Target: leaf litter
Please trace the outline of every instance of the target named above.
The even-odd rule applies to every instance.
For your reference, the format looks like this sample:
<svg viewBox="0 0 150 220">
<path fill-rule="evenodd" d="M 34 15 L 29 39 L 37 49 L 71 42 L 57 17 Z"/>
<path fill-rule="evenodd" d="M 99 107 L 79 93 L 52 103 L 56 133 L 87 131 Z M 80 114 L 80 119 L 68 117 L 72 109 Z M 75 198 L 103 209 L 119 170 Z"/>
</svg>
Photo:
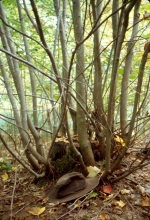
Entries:
<svg viewBox="0 0 150 220">
<path fill-rule="evenodd" d="M 115 183 L 104 183 L 95 188 L 89 195 L 71 202 L 59 204 L 48 203 L 48 199 L 45 194 L 45 189 L 53 184 L 52 180 L 36 184 L 34 182 L 34 177 L 28 171 L 23 168 L 18 170 L 12 208 L 12 219 L 19 220 L 23 219 L 28 220 L 36 219 L 45 220 L 49 219 L 52 220 L 56 219 L 69 220 L 132 220 L 146 220 L 150 219 L 150 180 L 149 176 L 150 172 L 150 164 L 134 173 L 132 173 L 127 177 Z M 16 170 L 13 168 L 9 171 L 3 171 L 0 175 L 0 220 L 6 220 L 10 219 L 10 209 L 12 201 L 13 190 Z M 134 155 L 131 153 L 123 160 L 127 165 L 129 160 L 134 159 Z M 98 172 L 95 170 L 91 170 L 93 176 L 93 172 Z"/>
</svg>

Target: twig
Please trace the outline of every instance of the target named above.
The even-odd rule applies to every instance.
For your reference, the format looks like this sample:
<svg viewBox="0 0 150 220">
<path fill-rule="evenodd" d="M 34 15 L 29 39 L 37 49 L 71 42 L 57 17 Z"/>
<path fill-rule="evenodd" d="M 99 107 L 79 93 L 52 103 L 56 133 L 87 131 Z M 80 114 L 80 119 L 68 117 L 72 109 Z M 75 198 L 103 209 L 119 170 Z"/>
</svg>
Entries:
<svg viewBox="0 0 150 220">
<path fill-rule="evenodd" d="M 57 218 L 55 219 L 58 220 L 72 212 L 72 211 L 78 207 L 88 198 L 89 194 L 90 194 L 94 191 L 93 190 L 88 193 L 82 196 L 75 200 L 75 202 L 70 206 L 69 207 L 70 209 L 73 205 L 74 207 L 64 214 Z M 74 206 L 74 205 L 77 201 L 83 197 L 86 196 L 84 200 L 80 202 L 77 206 Z"/>
<path fill-rule="evenodd" d="M 134 213 L 137 214 L 135 211 L 135 210 L 132 205 L 125 196 L 123 196 L 125 200 L 126 200 L 128 204 L 131 208 Z M 135 216 L 140 220 L 138 215 Z M 139 211 L 137 210 L 136 210 L 137 212 Z"/>
<path fill-rule="evenodd" d="M 28 166 L 20 159 L 22 158 L 18 158 L 7 144 L 1 134 L 0 135 L 0 139 L 6 148 L 11 154 L 22 166 L 28 170 L 35 176 L 38 178 L 43 177 L 45 174 L 45 172 L 41 173 L 43 174 L 38 174 Z"/>
<path fill-rule="evenodd" d="M 5 200 L 7 200 L 13 197 L 11 196 L 6 196 L 8 197 L 0 198 L 0 201 Z M 28 195 L 28 193 L 26 193 L 26 194 L 18 196 L 13 196 L 16 198 L 14 199 L 19 198 L 21 197 L 21 198 Z"/>
<path fill-rule="evenodd" d="M 43 48 L 45 47 L 41 44 L 41 43 L 30 36 L 22 32 L 10 25 L 0 16 L 1 21 L 2 19 L 3 24 L 5 24 L 5 25 L 13 30 L 18 33 L 24 36 L 33 41 L 39 45 Z"/>
<path fill-rule="evenodd" d="M 127 177 L 125 177 L 125 178 L 136 185 L 138 185 L 138 182 L 135 181 Z"/>
<path fill-rule="evenodd" d="M 3 52 L 8 55 L 12 57 L 17 60 L 18 60 L 23 63 L 31 67 L 39 72 L 43 75 L 50 79 L 54 82 L 56 83 L 56 80 L 54 78 L 47 74 L 43 71 L 37 67 L 36 67 L 31 63 L 21 58 L 16 56 L 12 53 L 4 49 L 0 48 L 0 51 Z"/>
<path fill-rule="evenodd" d="M 16 168 L 15 175 L 14 186 L 13 187 L 12 196 L 10 208 L 10 220 L 12 220 L 12 211 L 13 207 L 14 195 L 16 187 L 17 177 L 17 170 Z"/>
<path fill-rule="evenodd" d="M 112 202 L 113 199 L 117 197 L 120 192 L 120 190 L 115 194 L 117 195 L 113 195 L 115 196 L 102 206 L 97 215 L 96 219 L 98 220 L 101 212 L 110 202 Z"/>
<path fill-rule="evenodd" d="M 76 202 L 85 196 L 87 197 L 80 203 L 80 204 L 84 202 L 87 198 L 93 191 L 93 190 L 88 193 L 76 199 L 74 203 L 69 206 L 68 208 L 70 208 L 75 205 Z"/>
<path fill-rule="evenodd" d="M 26 207 L 31 204 L 31 202 L 27 204 L 21 208 L 17 211 L 15 212 L 15 216 L 16 215 Z"/>
<path fill-rule="evenodd" d="M 126 171 L 120 176 L 116 178 L 113 180 L 112 179 L 112 183 L 114 183 L 126 177 L 132 173 L 139 169 L 141 169 L 145 166 L 149 165 L 150 163 L 150 161 L 146 162 L 144 164 L 140 164 L 134 167 L 133 168 Z"/>
</svg>

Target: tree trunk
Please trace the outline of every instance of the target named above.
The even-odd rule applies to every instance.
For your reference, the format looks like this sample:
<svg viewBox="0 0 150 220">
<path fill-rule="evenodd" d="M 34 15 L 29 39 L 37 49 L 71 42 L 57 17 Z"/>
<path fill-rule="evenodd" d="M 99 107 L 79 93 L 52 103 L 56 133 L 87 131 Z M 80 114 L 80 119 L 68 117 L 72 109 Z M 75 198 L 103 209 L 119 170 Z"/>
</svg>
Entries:
<svg viewBox="0 0 150 220">
<path fill-rule="evenodd" d="M 106 162 L 106 169 L 104 175 L 103 173 L 103 177 L 106 177 L 111 171 L 110 167 L 111 151 L 111 143 L 113 135 L 114 117 L 115 102 L 116 94 L 116 90 L 118 74 L 119 63 L 121 50 L 122 45 L 124 41 L 126 31 L 128 26 L 129 14 L 136 2 L 136 0 L 134 0 L 130 2 L 125 9 L 123 8 L 124 13 L 120 13 L 121 18 L 119 19 L 124 21 L 122 23 L 122 24 L 120 28 L 120 33 L 119 33 L 117 41 L 115 43 L 114 53 L 113 62 L 113 66 L 111 76 L 110 90 L 109 94 L 108 107 L 107 127 L 106 144 L 106 154 L 105 158 Z M 115 2 L 115 0 L 114 0 L 114 4 Z"/>
<path fill-rule="evenodd" d="M 94 66 L 94 92 L 93 97 L 94 103 L 94 107 L 96 115 L 95 119 L 97 127 L 95 133 L 96 131 L 96 136 L 99 141 L 100 145 L 100 150 L 101 158 L 104 159 L 105 157 L 105 134 L 104 130 L 106 123 L 105 117 L 103 104 L 102 85 L 102 71 L 100 53 L 101 48 L 100 45 L 100 28 L 99 28 L 95 31 L 94 32 Z M 99 18 L 101 10 L 101 6 L 102 2 L 100 1 L 97 2 L 97 5 L 95 5 L 95 1 L 91 0 L 92 9 L 93 15 L 93 20 L 94 22 L 95 28 L 99 25 L 100 19 L 98 23 L 97 20 Z M 95 25 L 96 21 L 97 23 L 97 25 Z"/>
<path fill-rule="evenodd" d="M 85 115 L 84 111 L 83 111 L 79 105 L 78 103 L 77 106 L 77 127 L 78 137 L 79 143 L 84 161 L 86 165 L 95 165 L 94 155 L 93 154 L 90 143 L 88 139 L 87 129 Z M 85 107 L 86 105 L 86 91 L 84 73 L 84 46 L 83 44 L 77 49 L 76 56 L 76 81 L 77 79 L 76 86 L 76 96 L 80 103 Z M 81 21 L 80 2 L 79 0 L 72 0 L 73 4 L 73 18 L 74 30 L 75 38 L 77 46 L 83 39 L 83 30 Z"/>
<path fill-rule="evenodd" d="M 34 138 L 36 145 L 36 149 L 39 154 L 43 156 L 44 156 L 44 153 L 41 141 L 40 133 L 41 132 L 37 130 L 36 131 L 35 126 L 38 127 L 38 121 L 37 106 L 36 89 L 35 81 L 35 77 L 33 71 L 34 70 L 30 67 L 28 67 L 30 76 L 31 86 L 32 96 L 33 114 L 33 119 L 34 125 L 32 122 L 29 115 L 27 116 L 28 118 L 27 120 L 29 128 Z M 17 0 L 17 3 L 19 16 L 21 28 L 23 33 L 26 34 L 25 32 L 24 21 L 22 14 L 21 6 L 19 0 Z M 32 63 L 32 61 L 31 57 L 27 40 L 25 35 L 23 35 L 23 38 L 25 49 L 27 60 L 28 61 L 31 63 Z"/>
<path fill-rule="evenodd" d="M 57 19 L 59 22 L 59 29 L 61 45 L 62 53 L 63 64 L 62 69 L 62 75 L 65 86 L 67 87 L 67 83 L 69 79 L 68 76 L 69 67 L 67 51 L 67 45 L 66 28 L 66 10 L 67 0 L 64 0 L 63 3 L 63 14 L 60 13 L 61 8 L 61 4 L 59 4 L 58 0 L 54 0 L 54 5 L 57 17 Z M 73 131 L 75 135 L 77 133 L 76 116 L 76 111 L 74 106 L 73 103 L 70 93 L 68 95 L 68 103 L 67 103 L 69 107 L 69 111 L 72 119 L 73 125 Z M 65 135 L 66 131 L 65 132 L 65 127 L 62 125 L 66 123 L 65 122 L 62 124 L 61 131 L 62 131 L 61 133 Z M 62 106 L 62 110 L 60 111 L 63 111 L 64 106 Z M 69 91 L 71 91 L 70 89 L 69 87 Z"/>
<path fill-rule="evenodd" d="M 123 139 L 125 139 L 128 131 L 128 94 L 129 80 L 130 74 L 132 74 L 131 69 L 132 65 L 133 51 L 136 40 L 136 35 L 138 34 L 139 14 L 139 10 L 141 2 L 142 1 L 137 1 L 135 5 L 134 12 L 133 24 L 132 35 L 128 43 L 127 53 L 123 75 L 121 91 L 120 104 L 120 123 L 121 131 Z"/>
</svg>

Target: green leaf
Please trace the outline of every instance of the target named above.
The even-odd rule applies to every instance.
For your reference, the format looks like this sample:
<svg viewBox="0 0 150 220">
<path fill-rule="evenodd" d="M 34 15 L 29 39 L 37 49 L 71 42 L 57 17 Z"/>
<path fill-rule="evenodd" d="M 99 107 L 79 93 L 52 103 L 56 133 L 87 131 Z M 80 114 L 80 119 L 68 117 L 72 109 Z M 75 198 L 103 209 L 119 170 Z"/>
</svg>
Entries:
<svg viewBox="0 0 150 220">
<path fill-rule="evenodd" d="M 98 196 L 98 193 L 94 192 L 92 192 L 88 197 L 88 199 L 90 199 Z"/>
<path fill-rule="evenodd" d="M 5 159 L 1 158 L 0 163 L 0 172 L 6 170 L 11 170 L 11 164 Z"/>
</svg>

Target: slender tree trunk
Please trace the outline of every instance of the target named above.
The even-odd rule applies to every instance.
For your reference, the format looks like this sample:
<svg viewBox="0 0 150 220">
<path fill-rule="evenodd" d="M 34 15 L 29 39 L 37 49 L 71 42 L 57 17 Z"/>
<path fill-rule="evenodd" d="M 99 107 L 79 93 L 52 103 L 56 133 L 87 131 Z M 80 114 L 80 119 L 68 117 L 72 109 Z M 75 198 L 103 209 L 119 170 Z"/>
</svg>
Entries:
<svg viewBox="0 0 150 220">
<path fill-rule="evenodd" d="M 106 167 L 105 172 L 103 176 L 105 178 L 111 171 L 110 167 L 111 151 L 111 143 L 113 131 L 114 116 L 115 102 L 116 94 L 116 90 L 118 74 L 119 63 L 121 50 L 122 44 L 124 40 L 126 31 L 128 26 L 129 14 L 136 2 L 136 0 L 134 0 L 130 2 L 125 9 L 123 16 L 123 22 L 121 27 L 120 28 L 121 30 L 119 34 L 117 42 L 115 42 L 114 54 L 113 63 L 113 67 L 111 75 L 111 79 L 109 96 L 108 105 L 108 109 L 107 126 L 106 145 L 106 157 L 105 155 L 106 163 Z M 121 17 L 120 21 L 122 19 Z"/>
<path fill-rule="evenodd" d="M 36 130 L 35 127 L 35 126 L 38 127 L 38 121 L 37 108 L 37 104 L 36 91 L 35 78 L 33 70 L 30 66 L 29 68 L 29 70 L 31 85 L 32 96 L 33 112 L 33 119 L 34 125 L 32 122 L 29 115 L 28 116 L 28 120 L 27 118 L 28 125 L 33 136 L 35 140 L 36 145 L 36 149 L 39 154 L 43 156 L 44 154 L 42 144 L 41 142 L 40 131 Z M 23 33 L 25 34 L 24 20 L 22 15 L 21 6 L 19 0 L 17 0 L 17 4 L 18 8 L 20 22 L 21 28 Z M 23 38 L 25 49 L 27 60 L 27 62 L 28 60 L 31 64 L 32 62 L 29 49 L 27 40 L 25 35 L 23 35 Z"/>
<path fill-rule="evenodd" d="M 14 59 L 10 59 L 9 56 L 10 55 L 6 55 L 8 62 L 10 71 L 13 78 L 16 89 L 20 103 L 21 108 L 20 111 L 20 117 L 16 109 L 18 108 L 13 108 L 15 117 L 17 124 L 20 128 L 19 131 L 22 139 L 23 145 L 26 148 L 29 140 L 28 139 L 27 133 L 28 129 L 27 118 L 27 108 L 26 104 L 24 91 L 23 89 L 23 85 L 20 73 L 18 61 Z M 11 35 L 9 28 L 4 24 L 4 30 L 0 27 L 1 36 L 3 47 L 5 48 L 13 54 L 16 55 L 16 52 Z M 35 159 L 30 152 L 26 149 L 25 152 L 27 158 L 34 168 L 38 169 L 39 167 Z M 8 82 L 7 85 L 8 86 L 7 91 L 9 94 L 9 98 L 11 98 L 12 107 L 15 104 L 15 100 L 13 98 L 9 83 L 7 79 L 6 81 Z M 7 20 L 4 11 L 3 6 L 1 1 L 0 3 L 0 13 L 4 21 L 7 23 Z M 1 66 L 3 74 L 3 77 L 7 77 L 7 75 L 1 59 L 2 66 Z"/>
<path fill-rule="evenodd" d="M 105 116 L 104 111 L 103 103 L 102 88 L 102 71 L 100 53 L 100 30 L 99 28 L 95 31 L 94 32 L 94 92 L 93 97 L 95 110 L 96 116 L 95 120 L 96 120 L 97 127 L 96 132 L 96 136 L 98 139 L 100 144 L 100 148 L 101 158 L 104 159 L 105 155 L 105 135 L 104 128 L 106 124 Z M 98 0 L 96 5 L 94 0 L 91 0 L 92 9 L 94 25 L 97 21 L 97 26 L 96 24 L 95 28 L 99 25 L 100 21 L 98 23 L 97 20 L 101 11 L 101 6 L 102 2 Z"/>
<path fill-rule="evenodd" d="M 61 3 L 60 5 L 58 1 L 59 0 L 54 0 L 54 4 L 56 13 L 57 15 L 57 19 L 58 19 L 60 24 L 59 27 L 60 37 L 62 52 L 63 63 L 62 70 L 62 74 L 65 86 L 67 86 L 68 76 L 69 67 L 67 51 L 67 46 L 66 29 L 66 10 L 67 0 L 64 0 L 63 3 L 63 14 L 60 14 Z M 75 135 L 77 133 L 76 118 L 76 111 L 74 106 L 73 103 L 70 93 L 68 95 L 68 103 L 69 109 L 73 123 L 73 129 Z M 64 126 L 63 125 L 61 129 L 63 134 L 65 135 L 66 132 Z M 62 112 L 64 107 L 62 105 Z M 64 122 L 63 124 L 65 124 Z M 70 88 L 69 89 L 70 91 Z"/>
<path fill-rule="evenodd" d="M 87 128 L 86 123 L 85 114 L 81 107 L 77 104 L 77 126 L 78 138 L 83 158 L 86 165 L 95 165 L 95 162 L 93 154 L 90 143 L 88 139 Z M 76 75 L 77 79 L 76 86 L 76 96 L 77 98 L 84 107 L 86 106 L 86 91 L 84 75 L 84 46 L 83 44 L 77 49 L 76 58 Z M 73 4 L 73 17 L 74 31 L 76 43 L 78 45 L 83 39 L 83 30 L 81 20 L 80 1 L 78 0 L 72 0 Z"/>
<path fill-rule="evenodd" d="M 30 142 L 29 136 L 27 135 L 27 131 L 24 129 L 22 121 L 21 121 L 18 109 L 15 98 L 14 98 L 9 81 L 4 65 L 1 58 L 0 59 L 0 66 L 5 85 L 10 102 L 12 106 L 15 119 L 16 123 L 17 126 L 22 140 L 26 156 L 28 160 L 34 169 L 39 169 L 39 166 L 37 162 L 30 151 L 31 149 L 32 148 Z M 29 149 L 30 147 L 30 150 Z"/>
<path fill-rule="evenodd" d="M 129 125 L 129 129 L 125 144 L 125 147 L 123 148 L 113 166 L 111 171 L 113 172 L 120 163 L 128 148 L 130 143 L 131 138 L 135 123 L 135 120 L 137 115 L 138 109 L 138 105 L 140 101 L 140 97 L 141 93 L 143 79 L 144 75 L 144 71 L 145 67 L 147 61 L 148 53 L 150 50 L 150 43 L 149 43 L 142 57 L 141 64 L 139 70 L 138 80 L 136 90 L 134 102 L 134 106 L 132 114 L 132 117 Z"/>
<path fill-rule="evenodd" d="M 132 74 L 131 70 L 133 57 L 133 50 L 136 40 L 136 36 L 138 33 L 138 28 L 139 14 L 139 10 L 141 2 L 140 0 L 136 2 L 134 10 L 133 27 L 132 31 L 132 35 L 128 43 L 127 53 L 123 75 L 121 91 L 120 104 L 120 118 L 121 122 L 120 126 L 123 139 L 126 137 L 128 130 L 128 116 L 127 118 L 128 112 L 128 94 L 129 80 L 130 74 Z"/>
</svg>

